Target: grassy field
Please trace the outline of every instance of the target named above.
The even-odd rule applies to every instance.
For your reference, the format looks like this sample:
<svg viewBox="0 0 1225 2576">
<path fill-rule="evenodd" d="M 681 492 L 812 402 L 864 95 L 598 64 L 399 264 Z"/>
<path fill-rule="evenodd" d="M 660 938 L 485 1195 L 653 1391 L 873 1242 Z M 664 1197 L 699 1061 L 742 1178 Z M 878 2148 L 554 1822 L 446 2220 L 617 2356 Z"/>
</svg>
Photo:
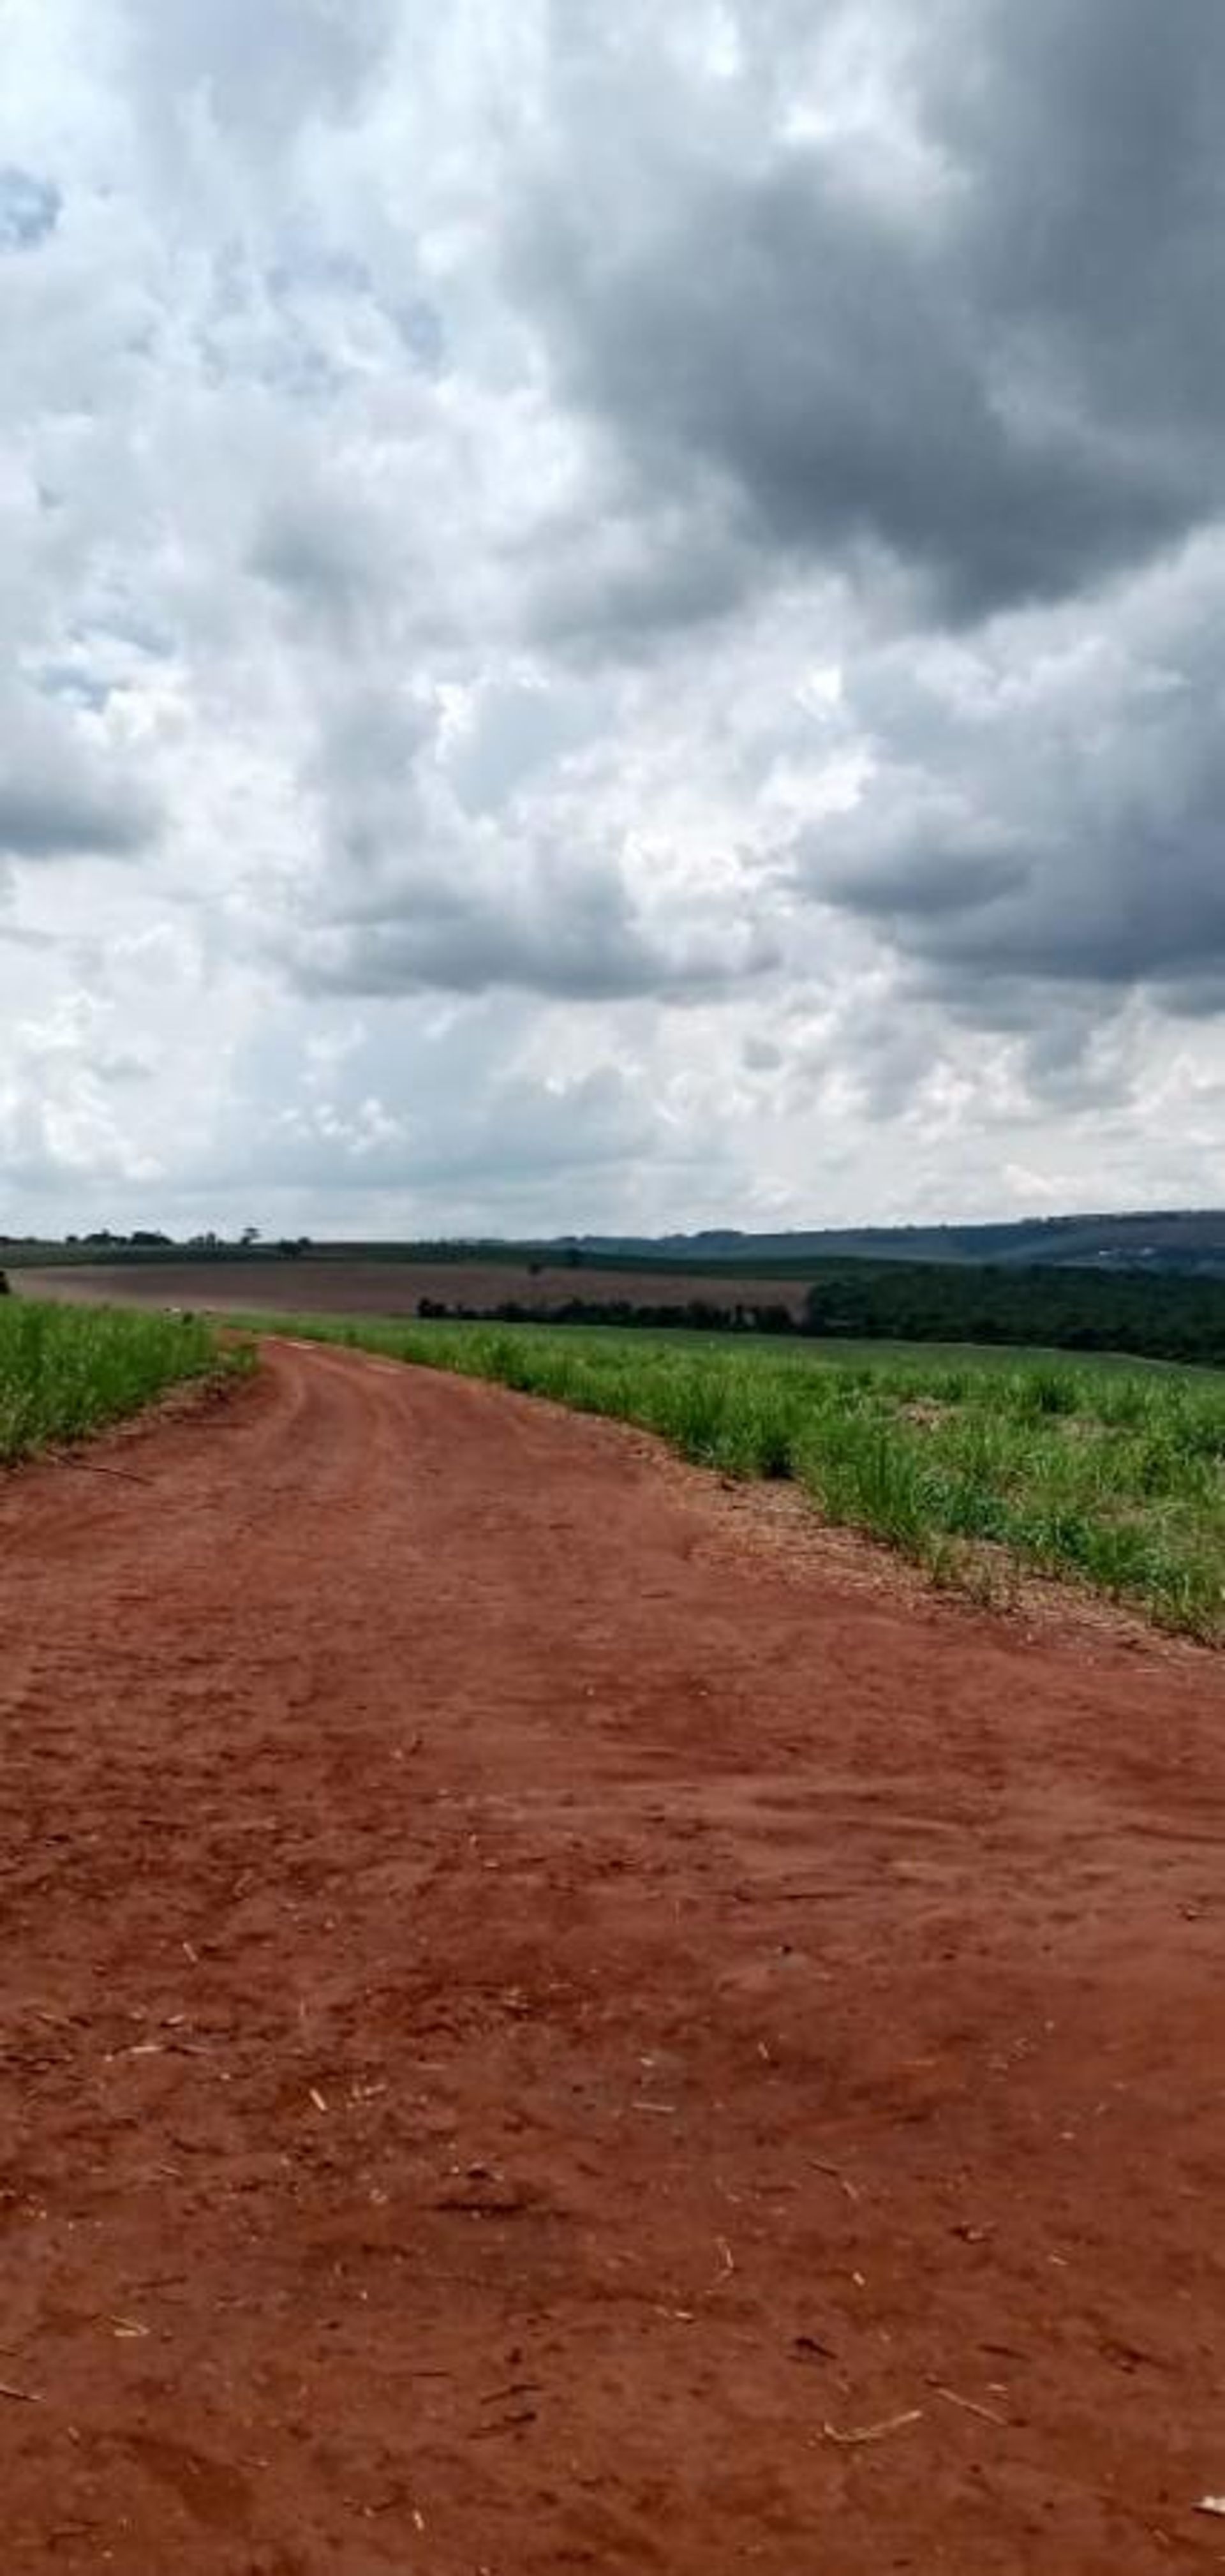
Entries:
<svg viewBox="0 0 1225 2576">
<path fill-rule="evenodd" d="M 917 1351 L 841 1344 L 781 1350 L 776 1342 L 571 1329 L 278 1317 L 278 1328 L 486 1379 L 655 1430 L 690 1460 L 739 1477 L 792 1478 L 835 1523 L 869 1532 L 927 1568 L 935 1578 L 992 1599 L 1006 1597 L 1019 1569 L 1068 1580 L 1132 1604 L 1168 1629 L 1214 1643 L 1225 1639 L 1225 1376 L 1125 1361 L 1079 1363 L 1041 1352 Z"/>
<path fill-rule="evenodd" d="M 202 1376 L 224 1364 L 213 1331 L 205 1322 L 131 1311 L 47 1306 L 7 1298 L 0 1301 L 0 1466 L 38 1450 L 91 1433 L 148 1403 L 177 1381 Z"/>
<path fill-rule="evenodd" d="M 1124 1351 L 1181 1363 L 1225 1368 L 1225 1279 L 1149 1272 L 840 1258 L 700 1262 L 563 1252 L 533 1254 L 521 1247 L 294 1247 L 107 1249 L 77 1246 L 37 1263 L 28 1244 L 0 1254 L 12 1267 L 14 1287 L 37 1298 L 161 1303 L 208 1310 L 251 1308 L 350 1317 L 362 1314 L 492 1322 L 582 1323 L 586 1329 L 739 1328 L 745 1326 L 822 1340 L 1059 1347 L 1076 1357 L 1099 1351 Z"/>
</svg>

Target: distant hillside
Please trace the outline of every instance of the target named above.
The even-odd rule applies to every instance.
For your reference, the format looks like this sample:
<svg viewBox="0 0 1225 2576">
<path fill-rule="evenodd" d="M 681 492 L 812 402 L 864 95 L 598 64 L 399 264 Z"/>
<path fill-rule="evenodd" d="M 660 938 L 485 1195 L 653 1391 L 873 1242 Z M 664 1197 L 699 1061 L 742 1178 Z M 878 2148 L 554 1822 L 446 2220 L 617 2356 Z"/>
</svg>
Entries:
<svg viewBox="0 0 1225 2576">
<path fill-rule="evenodd" d="M 999 1223 L 751 1232 L 729 1227 L 657 1236 L 575 1234 L 515 1241 L 477 1237 L 424 1241 L 312 1241 L 305 1236 L 264 1242 L 252 1230 L 237 1243 L 210 1232 L 177 1244 L 167 1235 L 148 1231 L 125 1234 L 104 1229 L 55 1244 L 0 1234 L 0 1263 L 11 1267 L 77 1264 L 155 1267 L 191 1259 L 224 1264 L 265 1262 L 270 1258 L 335 1262 L 501 1263 L 513 1268 L 533 1262 L 592 1271 L 640 1270 L 804 1279 L 817 1263 L 855 1261 L 1004 1269 L 1074 1270 L 1225 1280 L 1225 1210 L 1070 1215 Z"/>
<path fill-rule="evenodd" d="M 754 1265 L 842 1258 L 979 1265 L 1068 1267 L 1225 1277 L 1225 1210 L 1073 1215 L 990 1224 L 810 1230 L 755 1234 L 729 1228 L 660 1237 L 568 1236 L 556 1239 L 560 1245 L 599 1258 L 635 1257 L 693 1263 L 704 1268 L 732 1261 Z"/>
</svg>

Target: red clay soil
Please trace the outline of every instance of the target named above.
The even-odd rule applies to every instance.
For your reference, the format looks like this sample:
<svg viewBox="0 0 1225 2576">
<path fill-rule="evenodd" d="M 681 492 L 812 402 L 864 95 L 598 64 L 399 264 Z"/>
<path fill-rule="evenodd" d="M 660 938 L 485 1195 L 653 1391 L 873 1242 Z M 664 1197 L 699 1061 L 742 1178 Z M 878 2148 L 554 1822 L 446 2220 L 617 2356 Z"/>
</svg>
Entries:
<svg viewBox="0 0 1225 2576">
<path fill-rule="evenodd" d="M 283 1345 L 233 1401 L 8 1478 L 0 1495 L 4 1835 L 0 2132 L 0 2564 L 228 2576 L 537 2576 L 575 2570 L 774 2576 L 1009 2576 L 1225 2565 L 1225 2523 L 1194 2508 L 1224 2487 L 1225 1689 L 1207 1655 L 996 1622 L 764 1543 L 746 1548 L 712 1481 L 683 1475 L 633 1434 L 443 1377 Z"/>
</svg>

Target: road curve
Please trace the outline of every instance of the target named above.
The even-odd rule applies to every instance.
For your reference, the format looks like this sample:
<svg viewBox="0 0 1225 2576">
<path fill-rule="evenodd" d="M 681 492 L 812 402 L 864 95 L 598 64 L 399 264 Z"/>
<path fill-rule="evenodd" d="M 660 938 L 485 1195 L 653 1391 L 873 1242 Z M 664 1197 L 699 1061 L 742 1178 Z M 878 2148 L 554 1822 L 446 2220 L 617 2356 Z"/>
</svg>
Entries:
<svg viewBox="0 0 1225 2576">
<path fill-rule="evenodd" d="M 9 2565 L 253 2576 L 667 2571 L 667 2576 L 1130 2571 L 1221 2561 L 1198 2498 L 1225 2488 L 1220 2187 L 1225 2139 L 1225 1693 L 1212 1658 L 1085 1629 L 1028 1633 L 773 1542 L 763 1521 L 631 1434 L 474 1384 L 283 1343 L 239 1394 L 0 1484 L 0 2030 L 0 2452 Z"/>
</svg>

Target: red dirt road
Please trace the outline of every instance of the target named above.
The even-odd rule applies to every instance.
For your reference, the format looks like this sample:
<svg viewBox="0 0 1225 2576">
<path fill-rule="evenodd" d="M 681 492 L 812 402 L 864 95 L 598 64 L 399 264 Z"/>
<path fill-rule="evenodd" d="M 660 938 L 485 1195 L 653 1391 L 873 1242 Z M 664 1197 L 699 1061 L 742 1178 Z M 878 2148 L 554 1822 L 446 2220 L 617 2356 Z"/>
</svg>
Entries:
<svg viewBox="0 0 1225 2576">
<path fill-rule="evenodd" d="M 1021 2576 L 1225 2565 L 1225 2525 L 1193 2508 L 1224 2488 L 1225 1690 L 1207 1656 L 998 1624 L 847 1572 L 839 1551 L 745 1543 L 755 1518 L 627 1433 L 443 1377 L 283 1346 L 234 1400 L 91 1450 L 94 1470 L 29 1469 L 0 1488 L 3 1938 L 0 1944 L 0 2469 L 5 2565 L 223 2576 L 543 2576 L 575 2570 L 774 2576 Z"/>
</svg>

